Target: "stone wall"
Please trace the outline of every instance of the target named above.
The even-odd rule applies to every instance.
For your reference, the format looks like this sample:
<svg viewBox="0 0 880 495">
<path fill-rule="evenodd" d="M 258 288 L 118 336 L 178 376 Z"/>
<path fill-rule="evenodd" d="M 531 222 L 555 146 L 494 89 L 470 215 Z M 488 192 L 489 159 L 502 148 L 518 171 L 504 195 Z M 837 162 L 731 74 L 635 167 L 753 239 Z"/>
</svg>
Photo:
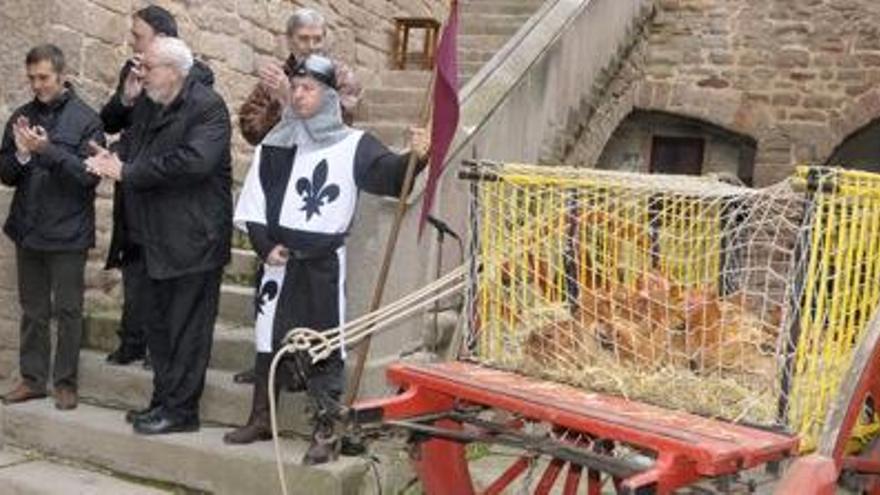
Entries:
<svg viewBox="0 0 880 495">
<path fill-rule="evenodd" d="M 874 0 L 769 0 L 761 3 L 751 0 L 657 0 L 655 17 L 607 85 L 601 97 L 591 102 L 586 117 L 567 132 L 577 133 L 577 143 L 551 157 L 578 164 L 594 164 L 614 131 L 633 109 L 661 111 L 699 119 L 757 140 L 756 185 L 770 183 L 788 175 L 796 163 L 823 163 L 846 137 L 880 116 L 880 4 Z"/>
<path fill-rule="evenodd" d="M 448 2 L 443 0 L 160 0 L 153 2 L 167 8 L 177 17 L 182 38 L 188 42 L 198 57 L 208 63 L 216 74 L 216 87 L 226 100 L 235 120 L 238 107 L 256 82 L 256 69 L 271 58 L 281 60 L 287 53 L 284 31 L 287 18 L 299 6 L 315 7 L 328 17 L 330 47 L 338 57 L 354 66 L 365 86 L 378 81 L 378 72 L 389 67 L 393 35 L 393 17 L 404 15 L 430 16 L 443 20 Z M 141 0 L 0 0 L 0 69 L 5 77 L 0 89 L 0 121 L 5 122 L 13 110 L 30 99 L 23 67 L 24 56 L 31 46 L 47 41 L 60 45 L 68 58 L 70 73 L 80 93 L 97 110 L 114 88 L 119 69 L 130 53 L 128 43 L 131 12 L 149 3 Z M 92 251 L 87 277 L 87 305 L 91 308 L 116 304 L 119 293 L 118 273 L 100 270 L 109 240 L 111 186 L 105 183 L 100 187 L 98 205 L 98 247 Z M 0 380 L 15 364 L 17 309 L 14 257 L 11 245 L 4 238 L 0 245 Z M 248 165 L 250 148 L 236 132 L 233 140 L 236 178 L 241 181 Z M 12 191 L 0 186 L 0 219 L 5 219 Z"/>
</svg>

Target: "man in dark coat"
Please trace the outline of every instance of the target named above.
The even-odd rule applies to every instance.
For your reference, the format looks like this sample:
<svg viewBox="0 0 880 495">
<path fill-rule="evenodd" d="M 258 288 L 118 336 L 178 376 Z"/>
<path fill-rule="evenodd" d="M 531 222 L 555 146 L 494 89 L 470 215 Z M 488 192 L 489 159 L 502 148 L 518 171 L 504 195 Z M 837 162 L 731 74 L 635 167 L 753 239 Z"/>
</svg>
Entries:
<svg viewBox="0 0 880 495">
<path fill-rule="evenodd" d="M 97 114 L 78 97 L 70 84 L 64 82 L 64 53 L 54 45 L 41 45 L 30 50 L 26 57 L 26 70 L 35 99 L 15 111 L 7 123 L 0 149 L 0 178 L 4 184 L 16 188 L 4 231 L 16 245 L 19 296 L 22 312 L 21 322 L 20 367 L 22 382 L 3 398 L 7 404 L 45 397 L 49 371 L 50 349 L 49 320 L 53 314 L 58 318 L 58 334 L 53 377 L 56 407 L 63 410 L 76 408 L 77 402 L 77 374 L 81 338 L 85 267 L 88 249 L 95 245 L 94 191 L 99 179 L 87 173 L 84 163 L 90 141 L 103 142 L 101 124 Z"/>
<path fill-rule="evenodd" d="M 137 207 L 131 199 L 127 203 L 121 187 L 115 187 L 114 194 L 113 227 L 110 247 L 106 264 L 107 269 L 120 268 L 122 272 L 123 288 L 123 307 L 121 323 L 119 330 L 119 347 L 107 356 L 107 362 L 124 365 L 145 357 L 146 348 L 144 330 L 145 309 L 139 303 L 138 294 L 144 291 L 145 279 L 135 267 L 140 266 L 136 262 L 142 255 L 138 227 L 133 224 L 132 211 Z M 177 37 L 178 31 L 176 21 L 170 12 L 158 6 L 151 5 L 137 11 L 132 15 L 131 44 L 134 56 L 122 66 L 116 91 L 100 112 L 106 132 L 113 134 L 123 132 L 115 149 L 121 152 L 131 146 L 129 133 L 125 132 L 137 120 L 147 118 L 156 104 L 144 95 L 140 65 L 144 52 L 157 37 Z M 213 85 L 214 77 L 209 67 L 200 61 L 195 61 L 189 75 L 207 86 Z M 127 158 L 123 153 L 121 158 L 124 162 Z"/>
<path fill-rule="evenodd" d="M 145 274 L 145 291 L 141 294 L 147 317 L 146 338 L 154 369 L 154 388 L 150 406 L 142 411 L 132 411 L 125 416 L 133 422 L 136 434 L 155 434 L 195 430 L 199 428 L 198 407 L 211 350 L 223 268 L 230 258 L 232 215 L 230 138 L 231 127 L 229 114 L 222 97 L 190 76 L 193 61 L 190 49 L 180 39 L 165 37 L 155 39 L 145 55 L 141 66 L 145 94 L 154 103 L 145 117 L 134 119 L 126 144 L 120 152 L 126 159 L 122 162 L 118 155 L 102 149 L 86 162 L 91 172 L 119 181 L 127 200 L 132 197 L 137 207 L 126 213 L 133 216 L 138 227 L 142 253 L 135 269 Z"/>
</svg>

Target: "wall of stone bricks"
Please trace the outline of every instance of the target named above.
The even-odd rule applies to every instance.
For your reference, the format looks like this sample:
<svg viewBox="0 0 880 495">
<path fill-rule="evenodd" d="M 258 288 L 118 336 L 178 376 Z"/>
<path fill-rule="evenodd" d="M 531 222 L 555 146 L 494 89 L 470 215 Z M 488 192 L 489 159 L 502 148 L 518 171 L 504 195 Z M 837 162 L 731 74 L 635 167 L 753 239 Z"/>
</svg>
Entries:
<svg viewBox="0 0 880 495">
<path fill-rule="evenodd" d="M 633 109 L 654 110 L 699 119 L 755 139 L 757 147 L 755 184 L 768 184 L 788 175 L 796 163 L 823 163 L 846 137 L 880 117 L 880 2 L 870 0 L 656 0 L 656 14 L 607 84 L 601 98 L 588 103 L 584 118 L 571 129 L 579 139 L 557 157 L 576 164 L 595 164 L 616 128 Z"/>
<path fill-rule="evenodd" d="M 402 15 L 445 18 L 448 1 L 442 0 L 161 0 L 153 2 L 137 0 L 0 0 L 0 69 L 3 81 L 0 85 L 0 121 L 5 122 L 13 110 L 30 99 L 23 67 L 24 55 L 32 45 L 49 41 L 61 46 L 68 58 L 69 72 L 80 93 L 97 110 L 114 89 L 120 67 L 131 53 L 127 44 L 131 13 L 150 2 L 169 8 L 178 20 L 182 38 L 188 42 L 198 57 L 210 65 L 216 75 L 216 87 L 224 97 L 235 119 L 239 106 L 256 82 L 256 69 L 271 59 L 281 60 L 288 55 L 284 33 L 287 18 L 299 6 L 315 7 L 328 18 L 330 48 L 336 56 L 353 66 L 365 86 L 378 80 L 378 73 L 390 66 L 393 35 L 393 17 Z M 117 304 L 119 292 L 118 273 L 100 270 L 109 239 L 111 184 L 101 184 L 98 205 L 98 248 L 92 251 L 87 274 L 87 303 L 90 308 Z M 11 244 L 4 238 L 0 243 L 0 381 L 14 368 L 17 343 L 17 304 L 14 256 Z M 236 178 L 242 180 L 248 164 L 250 148 L 236 132 L 233 140 Z M 12 191 L 0 185 L 0 219 L 5 219 Z"/>
</svg>

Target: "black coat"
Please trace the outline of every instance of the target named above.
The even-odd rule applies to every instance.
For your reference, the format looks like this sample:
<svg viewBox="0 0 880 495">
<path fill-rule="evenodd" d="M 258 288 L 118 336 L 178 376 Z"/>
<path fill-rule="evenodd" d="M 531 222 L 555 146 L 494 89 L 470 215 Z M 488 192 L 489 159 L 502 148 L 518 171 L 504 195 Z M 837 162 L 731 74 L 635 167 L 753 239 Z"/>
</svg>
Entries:
<svg viewBox="0 0 880 495">
<path fill-rule="evenodd" d="M 126 130 L 138 116 L 135 110 L 142 103 L 152 104 L 144 94 L 136 98 L 135 105 L 128 107 L 122 104 L 121 96 L 124 89 L 124 82 L 131 70 L 133 65 L 130 59 L 123 64 L 120 72 L 116 91 L 109 101 L 104 105 L 100 112 L 100 116 L 106 133 L 113 134 Z M 196 59 L 190 72 L 190 76 L 205 85 L 211 87 L 214 82 L 214 74 L 208 65 Z"/>
<path fill-rule="evenodd" d="M 16 189 L 3 231 L 19 246 L 37 250 L 54 251 L 85 250 L 95 245 L 95 188 L 100 180 L 86 171 L 83 161 L 88 155 L 88 141 L 93 140 L 99 143 L 104 143 L 101 122 L 97 114 L 68 86 L 67 91 L 48 105 L 35 99 L 15 111 L 6 125 L 0 149 L 0 181 Z M 21 115 L 26 116 L 32 125 L 41 125 L 48 131 L 50 144 L 43 152 L 32 156 L 30 162 L 23 165 L 17 161 L 12 124 Z"/>
<path fill-rule="evenodd" d="M 131 61 L 127 61 L 121 68 L 116 92 L 101 110 L 100 115 L 106 132 L 110 134 L 122 132 L 120 139 L 112 148 L 119 153 L 122 160 L 127 161 L 125 154 L 129 149 L 138 148 L 140 143 L 131 142 L 132 136 L 127 130 L 136 122 L 148 119 L 158 110 L 158 106 L 143 94 L 137 98 L 132 106 L 127 107 L 122 104 L 121 97 L 125 80 L 132 67 Z M 126 200 L 130 203 L 128 207 L 137 209 L 137 194 L 133 192 L 125 193 L 125 188 L 117 184 L 114 188 L 113 213 L 113 228 L 105 268 L 109 269 L 121 267 L 128 254 L 128 248 L 132 243 L 129 234 L 130 227 L 126 223 L 124 207 Z M 214 75 L 210 67 L 200 61 L 196 60 L 190 72 L 189 77 L 209 87 L 214 84 Z"/>
<path fill-rule="evenodd" d="M 126 195 L 133 194 L 137 197 L 137 212 L 148 275 L 155 279 L 167 279 L 223 267 L 230 258 L 232 223 L 232 176 L 230 151 L 231 129 L 230 118 L 226 105 L 217 93 L 197 81 L 192 76 L 187 79 L 181 92 L 175 100 L 165 108 L 154 105 L 147 107 L 143 116 L 137 116 L 127 131 L 126 146 L 121 151 L 124 161 L 122 184 Z"/>
</svg>

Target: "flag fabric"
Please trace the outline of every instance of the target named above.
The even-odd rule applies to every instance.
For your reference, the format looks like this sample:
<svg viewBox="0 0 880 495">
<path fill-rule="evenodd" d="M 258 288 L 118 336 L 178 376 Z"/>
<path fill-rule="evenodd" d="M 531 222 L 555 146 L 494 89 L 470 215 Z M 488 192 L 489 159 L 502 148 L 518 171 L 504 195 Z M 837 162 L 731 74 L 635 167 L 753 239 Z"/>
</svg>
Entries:
<svg viewBox="0 0 880 495">
<path fill-rule="evenodd" d="M 458 2 L 453 0 L 447 22 L 443 28 L 439 44 L 436 51 L 436 62 L 433 95 L 433 108 L 431 134 L 431 150 L 427 181 L 419 223 L 419 235 L 420 237 L 433 204 L 438 183 L 443 171 L 446 155 L 457 130 L 459 118 L 457 41 L 458 25 Z"/>
</svg>

